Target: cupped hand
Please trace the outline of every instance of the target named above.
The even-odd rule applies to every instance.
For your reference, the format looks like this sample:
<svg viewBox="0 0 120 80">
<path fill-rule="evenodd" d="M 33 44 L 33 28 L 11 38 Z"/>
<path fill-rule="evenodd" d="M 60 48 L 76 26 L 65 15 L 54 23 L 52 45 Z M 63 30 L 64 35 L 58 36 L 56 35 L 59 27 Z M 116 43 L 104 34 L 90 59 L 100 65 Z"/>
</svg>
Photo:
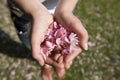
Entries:
<svg viewBox="0 0 120 80">
<path fill-rule="evenodd" d="M 57 57 L 57 58 L 56 57 L 56 55 L 52 57 L 48 56 L 47 55 L 45 60 L 44 57 L 42 53 L 41 52 L 41 48 L 40 46 L 42 42 L 43 42 L 45 38 L 45 34 L 48 28 L 53 22 L 53 16 L 48 13 L 49 12 L 44 12 L 44 15 L 42 12 L 42 14 L 38 12 L 35 16 L 34 18 L 33 16 L 33 26 L 31 30 L 31 45 L 33 58 L 41 65 L 42 69 L 42 76 L 43 80 L 51 80 L 53 79 L 52 74 L 52 67 L 54 66 L 56 69 L 56 71 L 58 75 L 58 77 L 63 77 L 65 74 L 65 69 L 63 63 L 63 59 L 60 58 L 59 60 L 58 58 L 60 57 Z M 55 59 L 55 57 L 57 59 L 56 60 Z"/>
<path fill-rule="evenodd" d="M 47 30 L 50 24 L 53 23 L 53 19 L 52 15 L 48 14 L 50 13 L 46 11 L 42 12 L 37 12 L 33 18 L 33 25 L 31 31 L 31 45 L 33 58 L 37 60 L 40 65 L 43 66 L 44 64 L 44 59 L 42 53 L 41 55 L 41 50 L 40 46 L 43 41 L 44 41 L 45 33 Z"/>
<path fill-rule="evenodd" d="M 79 49 L 76 51 L 74 51 L 66 56 L 64 59 L 64 63 L 66 68 L 69 68 L 72 63 L 73 59 L 83 50 L 81 49 L 87 50 L 88 48 L 87 41 L 88 43 L 88 34 L 85 28 L 82 24 L 80 20 L 75 16 L 74 15 L 72 12 L 66 12 L 68 11 L 64 12 L 66 11 L 62 12 L 56 11 L 55 15 L 54 13 L 54 18 L 57 22 L 61 24 L 65 27 L 69 28 L 69 30 L 70 30 L 75 33 L 76 33 L 79 38 L 79 43 L 80 49 Z"/>
</svg>

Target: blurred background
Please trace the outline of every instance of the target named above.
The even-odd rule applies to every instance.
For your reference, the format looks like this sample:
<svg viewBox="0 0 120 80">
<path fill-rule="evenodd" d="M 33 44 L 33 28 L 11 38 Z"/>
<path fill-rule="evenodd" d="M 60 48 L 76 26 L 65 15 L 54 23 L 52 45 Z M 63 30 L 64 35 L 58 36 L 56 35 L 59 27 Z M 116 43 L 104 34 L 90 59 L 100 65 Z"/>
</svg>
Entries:
<svg viewBox="0 0 120 80">
<path fill-rule="evenodd" d="M 54 75 L 55 80 L 120 80 L 120 0 L 79 0 L 75 10 L 75 13 L 82 22 L 89 34 L 89 40 L 88 45 L 89 43 L 89 49 L 88 51 L 84 51 L 75 59 L 73 64 L 69 70 L 67 70 L 67 73 L 65 78 L 63 79 L 59 79 L 57 78 L 55 72 Z M 40 67 L 31 57 L 30 51 L 27 49 L 25 47 L 20 41 L 17 36 L 15 29 L 12 22 L 11 21 L 9 12 L 7 7 L 6 0 L 0 0 L 0 80 L 41 80 Z"/>
</svg>

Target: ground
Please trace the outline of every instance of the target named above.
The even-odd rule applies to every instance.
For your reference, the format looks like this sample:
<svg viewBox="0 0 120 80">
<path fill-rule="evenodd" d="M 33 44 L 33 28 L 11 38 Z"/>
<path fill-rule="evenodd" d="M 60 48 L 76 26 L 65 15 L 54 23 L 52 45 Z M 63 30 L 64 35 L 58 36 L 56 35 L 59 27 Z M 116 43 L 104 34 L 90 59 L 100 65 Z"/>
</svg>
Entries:
<svg viewBox="0 0 120 80">
<path fill-rule="evenodd" d="M 87 30 L 89 34 L 89 40 L 88 45 L 89 43 L 89 49 L 88 51 L 84 51 L 75 59 L 73 64 L 71 68 L 67 71 L 66 77 L 62 80 L 120 80 L 120 1 L 118 0 L 80 0 L 75 10 L 75 13 L 79 19 L 80 19 Z M 0 80 L 41 80 L 40 71 L 40 66 L 31 58 L 31 54 L 29 50 L 25 48 L 25 47 L 20 41 L 17 36 L 15 29 L 11 21 L 9 13 L 6 2 L 6 0 L 0 0 Z M 54 75 L 55 80 L 61 80 L 59 79 L 57 78 L 55 72 Z"/>
</svg>

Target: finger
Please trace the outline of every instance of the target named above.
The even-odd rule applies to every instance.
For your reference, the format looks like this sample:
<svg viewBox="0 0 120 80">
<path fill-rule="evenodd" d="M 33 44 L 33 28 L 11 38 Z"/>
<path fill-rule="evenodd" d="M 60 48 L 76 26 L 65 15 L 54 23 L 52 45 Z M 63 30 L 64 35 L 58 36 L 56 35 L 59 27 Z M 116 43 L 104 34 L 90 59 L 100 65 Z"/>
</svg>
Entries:
<svg viewBox="0 0 120 80">
<path fill-rule="evenodd" d="M 33 58 L 37 60 L 42 67 L 44 65 L 44 61 L 43 57 L 41 53 L 40 47 L 41 43 L 45 40 L 44 39 L 45 32 L 47 28 L 46 26 L 48 25 L 44 25 L 42 24 L 37 20 L 33 20 L 33 25 L 31 33 L 31 45 Z M 40 26 L 45 26 L 43 27 Z"/>
<path fill-rule="evenodd" d="M 63 62 L 63 57 L 59 52 L 57 55 L 56 53 L 53 57 L 56 62 L 61 63 Z"/>
<path fill-rule="evenodd" d="M 73 29 L 78 35 L 80 41 L 80 45 L 83 49 L 88 50 L 88 44 L 87 46 L 88 39 L 88 35 L 87 31 L 84 26 L 83 26 L 81 22 L 78 18 L 74 16 L 74 20 L 73 18 L 70 26 L 70 27 L 74 28 Z"/>
<path fill-rule="evenodd" d="M 58 63 L 52 59 L 48 57 L 47 57 L 45 61 L 46 64 L 53 65 L 55 67 L 59 67 L 59 63 Z"/>
<path fill-rule="evenodd" d="M 59 63 L 63 63 L 63 56 L 60 56 L 57 61 Z"/>
<path fill-rule="evenodd" d="M 63 63 L 59 63 L 59 67 L 54 67 L 56 68 L 56 72 L 59 78 L 64 78 L 65 76 L 66 70 L 65 72 L 64 64 Z"/>
<path fill-rule="evenodd" d="M 45 64 L 45 65 L 42 69 L 42 80 L 53 80 L 52 73 L 52 66 L 51 66 L 47 64 Z"/>
<path fill-rule="evenodd" d="M 68 62 L 67 62 L 64 64 L 66 69 L 69 69 L 72 64 L 72 61 Z"/>
<path fill-rule="evenodd" d="M 54 60 L 57 61 L 61 55 L 62 54 L 55 54 L 54 56 Z"/>
<path fill-rule="evenodd" d="M 44 64 L 44 60 L 42 54 L 40 52 L 40 45 L 39 48 L 37 44 L 36 46 L 32 46 L 35 48 L 32 48 L 32 55 L 35 60 L 37 60 L 37 61 L 42 67 Z"/>
<path fill-rule="evenodd" d="M 69 54 L 65 56 L 64 60 L 65 64 L 65 68 L 68 69 L 70 66 L 69 62 L 70 64 L 71 60 L 72 62 L 73 60 L 82 50 L 81 48 L 78 50 L 74 51 L 74 52 Z"/>
<path fill-rule="evenodd" d="M 57 74 L 59 78 L 63 78 L 66 72 L 65 71 L 64 64 L 62 63 L 57 63 L 57 62 L 52 60 L 51 58 L 47 57 L 45 62 L 50 65 L 53 65 L 55 67 L 56 71 Z"/>
<path fill-rule="evenodd" d="M 44 61 L 43 57 L 41 53 L 40 45 L 43 39 L 43 36 L 42 35 L 38 37 L 38 34 L 34 35 L 36 34 L 32 34 L 31 41 L 32 54 L 33 58 L 37 60 L 40 65 L 43 66 L 44 65 Z"/>
</svg>

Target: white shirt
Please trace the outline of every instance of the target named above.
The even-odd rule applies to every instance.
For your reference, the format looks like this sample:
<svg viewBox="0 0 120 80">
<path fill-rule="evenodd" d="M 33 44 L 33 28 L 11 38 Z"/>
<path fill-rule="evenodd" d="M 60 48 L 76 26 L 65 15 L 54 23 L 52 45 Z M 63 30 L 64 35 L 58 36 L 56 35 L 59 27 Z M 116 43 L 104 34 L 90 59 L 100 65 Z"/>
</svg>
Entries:
<svg viewBox="0 0 120 80">
<path fill-rule="evenodd" d="M 55 14 L 54 13 L 58 0 L 40 0 L 44 6 L 48 9 L 51 14 Z"/>
</svg>

